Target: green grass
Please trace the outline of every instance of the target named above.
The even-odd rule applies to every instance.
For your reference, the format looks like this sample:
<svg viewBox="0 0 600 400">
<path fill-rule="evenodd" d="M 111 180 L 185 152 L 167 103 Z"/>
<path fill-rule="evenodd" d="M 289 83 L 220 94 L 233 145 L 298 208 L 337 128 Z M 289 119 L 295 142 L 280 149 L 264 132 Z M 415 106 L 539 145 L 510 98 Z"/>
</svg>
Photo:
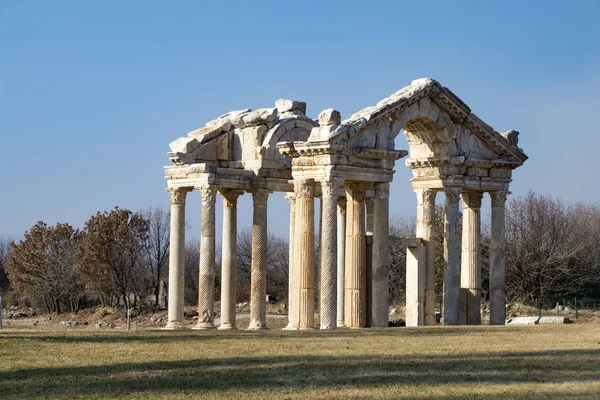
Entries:
<svg viewBox="0 0 600 400">
<path fill-rule="evenodd" d="M 505 327 L 444 327 L 296 332 L 273 330 L 257 332 L 183 331 L 176 332 L 144 331 L 42 330 L 0 330 L 0 399 L 80 398 L 115 398 L 124 397 L 142 399 L 166 398 L 295 399 L 346 398 L 482 398 L 493 399 L 600 398 L 600 325 L 563 325 L 557 326 Z"/>
</svg>

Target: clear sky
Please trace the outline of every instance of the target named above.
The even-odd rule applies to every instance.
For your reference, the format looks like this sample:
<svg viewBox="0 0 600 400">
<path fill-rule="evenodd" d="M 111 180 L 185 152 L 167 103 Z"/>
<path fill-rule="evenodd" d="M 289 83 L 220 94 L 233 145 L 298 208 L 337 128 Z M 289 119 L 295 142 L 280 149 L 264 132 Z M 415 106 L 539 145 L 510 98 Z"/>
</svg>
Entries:
<svg viewBox="0 0 600 400">
<path fill-rule="evenodd" d="M 323 108 L 334 107 L 346 117 L 424 76 L 436 79 L 463 99 L 479 117 L 498 130 L 519 129 L 520 145 L 531 158 L 515 173 L 511 191 L 517 196 L 531 189 L 572 201 L 600 202 L 598 166 L 600 143 L 600 1 L 388 1 L 355 2 L 351 1 L 238 1 L 52 1 L 0 0 L 0 148 L 4 170 L 0 192 L 0 234 L 20 235 L 40 219 L 49 223 L 68 222 L 80 228 L 94 212 L 118 206 L 135 210 L 154 205 L 170 207 L 163 171 L 170 142 L 231 109 L 273 107 L 275 99 L 288 98 L 308 102 L 307 114 L 314 118 Z M 414 215 L 416 201 L 409 182 L 412 173 L 399 160 L 391 194 L 391 215 Z M 279 193 L 269 199 L 269 227 L 276 235 L 287 236 L 288 204 Z M 200 197 L 197 192 L 188 196 L 189 237 L 199 236 Z M 251 225 L 251 197 L 246 194 L 240 202 L 240 229 Z M 397 148 L 408 148 L 403 136 L 398 136 Z"/>
</svg>

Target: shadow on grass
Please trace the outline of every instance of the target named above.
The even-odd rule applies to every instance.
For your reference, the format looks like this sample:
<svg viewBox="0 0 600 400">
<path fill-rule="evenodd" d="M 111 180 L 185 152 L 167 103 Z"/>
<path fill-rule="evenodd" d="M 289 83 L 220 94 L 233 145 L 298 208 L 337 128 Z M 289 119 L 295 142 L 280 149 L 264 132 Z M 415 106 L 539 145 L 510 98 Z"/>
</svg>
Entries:
<svg viewBox="0 0 600 400">
<path fill-rule="evenodd" d="M 0 337 L 4 341 L 16 341 L 29 340 L 41 342 L 72 343 L 124 343 L 133 342 L 156 343 L 167 343 L 184 341 L 192 343 L 215 340 L 234 340 L 241 339 L 246 340 L 252 337 L 263 337 L 270 340 L 283 340 L 287 341 L 294 338 L 318 337 L 319 339 L 328 338 L 387 337 L 436 336 L 444 337 L 451 336 L 458 336 L 481 335 L 491 332 L 487 327 L 432 327 L 408 328 L 397 328 L 343 329 L 330 330 L 284 331 L 277 329 L 262 331 L 251 331 L 247 330 L 227 331 L 210 330 L 206 331 L 182 330 L 176 331 L 143 330 L 129 332 L 100 330 L 91 332 L 83 329 L 44 332 L 40 331 L 33 333 L 29 331 L 0 331 Z M 498 328 L 492 329 L 496 333 L 515 330 L 515 328 Z"/>
<path fill-rule="evenodd" d="M 380 387 L 436 387 L 455 384 L 473 385 L 473 389 L 488 384 L 539 383 L 596 383 L 600 378 L 600 350 L 562 350 L 458 355 L 387 356 L 290 356 L 207 359 L 203 358 L 177 361 L 123 363 L 99 366 L 34 368 L 0 373 L 0 392 L 3 396 L 23 399 L 60 396 L 70 397 L 98 395 L 114 397 L 130 393 L 195 394 L 210 394 L 217 396 L 227 390 L 258 391 L 267 395 L 303 388 L 332 389 L 349 386 L 366 391 Z M 545 398 L 556 396 L 556 392 L 548 393 L 538 392 L 527 398 Z M 577 391 L 577 396 L 597 396 L 597 390 L 588 394 Z M 570 393 L 560 393 L 560 397 L 568 398 Z M 487 393 L 484 398 L 494 398 Z"/>
</svg>

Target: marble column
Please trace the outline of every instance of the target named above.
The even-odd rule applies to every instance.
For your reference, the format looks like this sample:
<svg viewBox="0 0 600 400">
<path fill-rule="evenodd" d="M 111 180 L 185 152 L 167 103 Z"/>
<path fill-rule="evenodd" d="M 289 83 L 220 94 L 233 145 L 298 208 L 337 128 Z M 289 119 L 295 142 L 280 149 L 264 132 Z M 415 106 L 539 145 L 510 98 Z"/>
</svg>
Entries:
<svg viewBox="0 0 600 400">
<path fill-rule="evenodd" d="M 345 326 L 344 317 L 344 287 L 345 281 L 344 277 L 345 265 L 346 218 L 346 197 L 338 197 L 337 202 L 337 327 L 341 327 Z"/>
<path fill-rule="evenodd" d="M 372 327 L 388 327 L 389 305 L 389 276 L 390 270 L 389 247 L 389 183 L 375 183 L 373 237 L 372 304 Z"/>
<path fill-rule="evenodd" d="M 365 195 L 366 187 L 364 184 L 352 183 L 346 183 L 345 187 L 347 195 L 346 228 L 346 236 L 345 301 L 345 309 L 344 313 L 345 325 L 350 328 L 362 328 L 367 326 L 366 311 L 367 300 L 366 291 L 366 253 L 365 230 Z"/>
<path fill-rule="evenodd" d="M 266 297 L 267 275 L 267 204 L 269 192 L 265 190 L 257 190 L 252 192 L 253 202 L 252 250 L 251 271 L 251 293 L 250 316 L 249 330 L 253 330 L 266 329 Z"/>
<path fill-rule="evenodd" d="M 290 193 L 284 197 L 290 202 L 289 242 L 288 247 L 289 252 L 288 259 L 288 325 L 283 330 L 294 330 L 293 316 L 294 308 L 294 248 L 295 226 L 295 215 L 296 211 L 295 202 L 295 193 Z"/>
<path fill-rule="evenodd" d="M 373 279 L 373 248 L 374 200 L 372 197 L 366 197 L 365 200 L 366 226 L 365 237 L 366 267 L 365 269 L 366 273 L 365 277 L 366 281 L 366 327 L 373 327 L 373 301 L 372 303 L 373 293 L 372 281 Z"/>
<path fill-rule="evenodd" d="M 211 187 L 201 187 L 200 189 L 202 200 L 201 228 L 199 271 L 198 316 L 198 321 L 197 326 L 193 329 L 211 329 L 215 328 L 214 321 L 214 297 L 215 275 L 215 213 L 216 189 Z"/>
<path fill-rule="evenodd" d="M 314 329 L 315 278 L 314 207 L 314 182 L 310 180 L 296 179 L 294 185 L 296 200 L 296 218 L 294 244 L 294 283 L 295 287 L 293 304 L 294 308 L 293 314 L 294 322 L 294 327 L 301 329 Z"/>
<path fill-rule="evenodd" d="M 436 305 L 435 280 L 435 263 L 436 241 L 435 218 L 435 202 L 437 189 L 415 189 L 417 199 L 416 236 L 422 239 L 424 244 L 425 264 L 421 263 L 414 264 L 426 267 L 424 271 L 411 271 L 410 277 L 420 282 L 411 282 L 411 287 L 418 288 L 410 293 L 418 294 L 418 298 L 407 299 L 407 307 L 412 307 L 411 311 L 419 325 L 436 325 L 436 319 L 435 311 Z"/>
<path fill-rule="evenodd" d="M 223 330 L 232 329 L 236 329 L 236 300 L 237 278 L 237 205 L 238 197 L 243 194 L 243 191 L 229 190 L 224 190 L 220 192 L 223 198 L 223 222 L 222 255 L 221 290 L 221 321 L 219 329 Z"/>
<path fill-rule="evenodd" d="M 170 240 L 168 302 L 168 322 L 164 329 L 168 330 L 185 328 L 184 317 L 184 282 L 185 260 L 185 202 L 188 189 L 168 189 L 171 199 Z"/>
<path fill-rule="evenodd" d="M 480 311 L 481 305 L 481 243 L 480 210 L 483 193 L 479 192 L 466 192 L 462 194 L 463 208 L 462 244 L 461 267 L 461 283 L 462 317 L 464 314 L 464 321 L 460 322 L 469 325 L 481 325 L 481 315 Z"/>
<path fill-rule="evenodd" d="M 337 318 L 337 288 L 336 284 L 337 264 L 337 196 L 335 193 L 339 183 L 335 181 L 321 181 L 321 202 L 322 206 L 320 256 L 320 282 L 319 305 L 320 329 L 329 329 L 336 328 Z"/>
<path fill-rule="evenodd" d="M 460 195 L 458 190 L 454 189 L 445 189 L 445 195 L 444 240 L 444 275 L 443 298 L 443 321 L 444 325 L 457 325 L 459 321 L 460 297 L 460 256 L 459 213 L 459 203 Z"/>
<path fill-rule="evenodd" d="M 506 318 L 505 274 L 505 206 L 506 198 L 508 193 L 503 191 L 490 192 L 492 210 L 491 217 L 491 234 L 490 257 L 490 325 L 504 325 Z"/>
</svg>

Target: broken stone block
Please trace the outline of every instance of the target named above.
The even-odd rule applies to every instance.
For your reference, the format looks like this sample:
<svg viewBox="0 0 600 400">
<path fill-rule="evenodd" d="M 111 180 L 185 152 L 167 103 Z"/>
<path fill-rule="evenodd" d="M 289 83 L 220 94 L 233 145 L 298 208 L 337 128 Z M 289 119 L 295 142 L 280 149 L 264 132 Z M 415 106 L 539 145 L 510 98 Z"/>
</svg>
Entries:
<svg viewBox="0 0 600 400">
<path fill-rule="evenodd" d="M 275 101 L 275 105 L 277 109 L 280 113 L 291 112 L 297 111 L 303 115 L 306 113 L 306 103 L 304 102 L 297 101 L 286 99 L 280 99 Z"/>
<path fill-rule="evenodd" d="M 324 110 L 319 114 L 318 119 L 320 126 L 339 125 L 341 122 L 341 116 L 340 112 L 331 108 L 329 108 Z"/>
</svg>

